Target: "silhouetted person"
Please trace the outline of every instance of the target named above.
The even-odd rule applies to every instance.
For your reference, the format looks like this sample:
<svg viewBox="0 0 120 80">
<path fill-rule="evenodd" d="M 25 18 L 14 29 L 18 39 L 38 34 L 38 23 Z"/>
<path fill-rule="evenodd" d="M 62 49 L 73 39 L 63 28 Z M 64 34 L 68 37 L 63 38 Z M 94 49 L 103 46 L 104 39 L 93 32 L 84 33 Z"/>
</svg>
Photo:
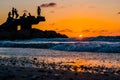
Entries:
<svg viewBox="0 0 120 80">
<path fill-rule="evenodd" d="M 31 13 L 28 13 L 29 16 L 31 16 Z"/>
<path fill-rule="evenodd" d="M 8 13 L 8 18 L 11 18 L 11 12 Z"/>
<path fill-rule="evenodd" d="M 14 19 L 15 10 L 16 9 L 12 8 L 12 16 Z"/>
<path fill-rule="evenodd" d="M 17 19 L 19 15 L 17 9 L 14 9 L 14 12 L 16 16 L 16 20 Z"/>
<path fill-rule="evenodd" d="M 40 16 L 41 10 L 40 6 L 38 6 L 37 12 L 38 16 Z"/>
<path fill-rule="evenodd" d="M 25 12 L 23 15 L 24 18 L 27 16 Z"/>
</svg>

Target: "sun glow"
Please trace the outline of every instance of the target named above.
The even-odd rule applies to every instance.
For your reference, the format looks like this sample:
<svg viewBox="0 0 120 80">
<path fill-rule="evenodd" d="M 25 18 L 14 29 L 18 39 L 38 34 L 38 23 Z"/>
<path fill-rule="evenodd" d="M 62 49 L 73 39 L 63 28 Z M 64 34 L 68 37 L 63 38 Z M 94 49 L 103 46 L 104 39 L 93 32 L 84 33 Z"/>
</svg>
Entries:
<svg viewBox="0 0 120 80">
<path fill-rule="evenodd" d="M 82 38 L 83 36 L 84 35 L 80 34 L 79 37 Z"/>
</svg>

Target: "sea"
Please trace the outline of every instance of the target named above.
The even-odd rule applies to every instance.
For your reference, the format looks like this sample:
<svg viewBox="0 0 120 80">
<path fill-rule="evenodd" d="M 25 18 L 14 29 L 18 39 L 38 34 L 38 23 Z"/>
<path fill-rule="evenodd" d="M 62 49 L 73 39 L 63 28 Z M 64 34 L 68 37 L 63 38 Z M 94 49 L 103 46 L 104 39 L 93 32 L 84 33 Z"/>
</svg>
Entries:
<svg viewBox="0 0 120 80">
<path fill-rule="evenodd" d="M 62 51 L 77 52 L 92 52 L 101 53 L 99 52 L 106 53 L 120 53 L 120 42 L 119 40 L 115 41 L 117 40 L 112 41 L 114 40 L 111 41 L 97 40 L 88 41 L 90 40 L 84 41 L 86 40 L 82 41 L 81 39 L 77 38 L 34 38 L 36 39 L 22 40 L 13 40 L 15 41 L 6 40 L 2 41 L 1 39 L 0 43 L 0 47 L 3 48 L 31 48 L 42 49 L 57 50 Z"/>
<path fill-rule="evenodd" d="M 113 39 L 108 41 L 104 40 L 86 40 L 82 40 L 79 38 L 34 38 L 36 39 L 22 40 L 13 40 L 15 41 L 8 40 L 1 40 L 0 43 L 0 56 L 20 57 L 35 57 L 39 58 L 39 61 L 47 60 L 54 62 L 56 61 L 61 62 L 67 62 L 71 61 L 78 62 L 77 65 L 81 63 L 81 65 L 91 64 L 98 65 L 98 64 L 101 65 L 119 67 L 120 69 L 120 40 L 113 40 Z"/>
</svg>

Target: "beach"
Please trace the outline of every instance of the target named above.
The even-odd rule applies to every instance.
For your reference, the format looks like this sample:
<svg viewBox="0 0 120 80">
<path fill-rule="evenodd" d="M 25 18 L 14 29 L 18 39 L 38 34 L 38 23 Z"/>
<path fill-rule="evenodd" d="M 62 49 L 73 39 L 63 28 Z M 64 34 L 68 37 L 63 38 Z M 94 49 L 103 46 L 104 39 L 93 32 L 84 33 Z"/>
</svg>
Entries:
<svg viewBox="0 0 120 80">
<path fill-rule="evenodd" d="M 0 3 L 0 11 L 1 9 L 0 16 L 0 73 L 0 80 L 120 80 L 120 21 L 119 17 L 120 13 L 120 0 L 21 0 L 1 0 Z"/>
<path fill-rule="evenodd" d="M 120 80 L 120 55 L 117 53 L 112 54 L 112 53 L 109 54 L 105 53 L 101 53 L 83 52 L 75 52 L 63 51 L 55 50 L 43 49 L 25 48 L 0 48 L 0 80 Z"/>
</svg>

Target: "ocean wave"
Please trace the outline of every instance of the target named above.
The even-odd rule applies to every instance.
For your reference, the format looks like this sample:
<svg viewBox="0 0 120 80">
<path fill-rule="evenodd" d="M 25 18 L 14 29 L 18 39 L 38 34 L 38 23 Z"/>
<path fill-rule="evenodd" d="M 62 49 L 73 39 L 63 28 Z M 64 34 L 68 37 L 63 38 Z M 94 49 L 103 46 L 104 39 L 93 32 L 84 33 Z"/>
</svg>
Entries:
<svg viewBox="0 0 120 80">
<path fill-rule="evenodd" d="M 58 38 L 56 39 L 38 39 L 24 40 L 8 41 L 0 41 L 0 47 L 13 47 L 28 48 L 34 48 L 49 49 L 55 50 L 70 51 L 85 52 L 97 52 L 112 53 L 120 53 L 120 42 L 114 42 L 98 41 L 81 41 L 75 40 L 72 38 L 67 39 L 63 38 L 64 39 Z"/>
<path fill-rule="evenodd" d="M 81 43 L 67 44 L 63 44 L 57 45 L 51 48 L 51 49 L 58 50 L 72 51 L 85 52 L 98 52 L 111 53 L 120 53 L 120 43 L 114 44 L 116 43 L 112 44 L 103 43 L 95 42 L 89 42 L 87 43 Z"/>
</svg>

